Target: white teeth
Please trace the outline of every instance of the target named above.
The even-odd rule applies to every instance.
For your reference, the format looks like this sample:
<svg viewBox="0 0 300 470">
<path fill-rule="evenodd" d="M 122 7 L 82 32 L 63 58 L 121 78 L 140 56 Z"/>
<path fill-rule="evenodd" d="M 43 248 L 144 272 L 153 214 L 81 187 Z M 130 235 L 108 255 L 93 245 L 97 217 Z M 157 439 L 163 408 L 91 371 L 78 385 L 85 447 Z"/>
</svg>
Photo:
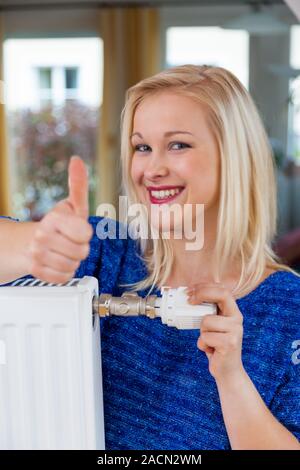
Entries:
<svg viewBox="0 0 300 470">
<path fill-rule="evenodd" d="M 167 197 L 171 197 L 180 192 L 181 192 L 181 189 L 177 188 L 176 189 L 166 190 L 155 191 L 151 191 L 151 194 L 154 198 L 159 199 L 164 199 Z"/>
</svg>

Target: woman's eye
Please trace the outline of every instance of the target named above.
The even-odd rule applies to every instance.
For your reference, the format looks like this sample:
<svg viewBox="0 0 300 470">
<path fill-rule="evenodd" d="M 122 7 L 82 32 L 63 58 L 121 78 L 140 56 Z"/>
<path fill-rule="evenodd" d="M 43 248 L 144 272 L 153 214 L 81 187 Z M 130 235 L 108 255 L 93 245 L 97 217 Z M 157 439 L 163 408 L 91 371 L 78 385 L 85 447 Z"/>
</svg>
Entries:
<svg viewBox="0 0 300 470">
<path fill-rule="evenodd" d="M 181 150 L 185 148 L 189 148 L 192 147 L 188 144 L 181 142 L 172 142 L 169 147 L 170 149 L 175 150 Z M 146 144 L 139 144 L 134 147 L 134 150 L 138 152 L 143 153 L 151 151 L 151 147 Z"/>
<path fill-rule="evenodd" d="M 180 150 L 184 148 L 190 148 L 190 145 L 182 142 L 174 142 L 170 144 L 170 146 L 171 148 L 176 150 Z"/>
<path fill-rule="evenodd" d="M 149 151 L 150 147 L 148 145 L 144 144 L 138 144 L 140 145 L 136 145 L 134 149 L 139 152 L 144 153 L 148 151 Z"/>
</svg>

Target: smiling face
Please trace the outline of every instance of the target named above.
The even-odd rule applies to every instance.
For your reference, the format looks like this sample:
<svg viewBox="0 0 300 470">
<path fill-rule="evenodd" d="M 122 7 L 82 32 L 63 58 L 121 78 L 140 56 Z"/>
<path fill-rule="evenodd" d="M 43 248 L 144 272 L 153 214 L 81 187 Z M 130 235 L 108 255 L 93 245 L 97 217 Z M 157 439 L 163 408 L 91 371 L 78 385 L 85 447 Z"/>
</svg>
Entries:
<svg viewBox="0 0 300 470">
<path fill-rule="evenodd" d="M 131 175 L 140 202 L 145 204 L 150 215 L 151 204 L 193 204 L 204 204 L 205 218 L 211 213 L 215 214 L 218 204 L 220 173 L 220 159 L 216 140 L 207 120 L 207 112 L 204 107 L 189 97 L 183 96 L 174 92 L 165 91 L 147 97 L 138 105 L 134 117 L 132 136 L 131 140 L 133 151 L 131 167 Z M 157 192 L 167 186 L 171 186 L 179 194 Z M 153 188 L 152 194 L 147 188 Z"/>
</svg>

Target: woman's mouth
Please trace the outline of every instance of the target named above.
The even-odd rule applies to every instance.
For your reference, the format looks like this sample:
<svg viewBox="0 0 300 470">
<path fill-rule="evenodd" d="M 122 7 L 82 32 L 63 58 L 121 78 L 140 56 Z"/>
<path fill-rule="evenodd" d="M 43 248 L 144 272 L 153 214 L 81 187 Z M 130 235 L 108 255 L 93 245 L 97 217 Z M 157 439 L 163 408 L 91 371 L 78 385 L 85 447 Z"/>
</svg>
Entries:
<svg viewBox="0 0 300 470">
<path fill-rule="evenodd" d="M 176 187 L 178 188 L 174 188 L 167 190 L 149 190 L 148 188 L 149 193 L 150 201 L 153 204 L 162 204 L 170 202 L 174 200 L 181 194 L 184 189 L 184 187 Z"/>
</svg>

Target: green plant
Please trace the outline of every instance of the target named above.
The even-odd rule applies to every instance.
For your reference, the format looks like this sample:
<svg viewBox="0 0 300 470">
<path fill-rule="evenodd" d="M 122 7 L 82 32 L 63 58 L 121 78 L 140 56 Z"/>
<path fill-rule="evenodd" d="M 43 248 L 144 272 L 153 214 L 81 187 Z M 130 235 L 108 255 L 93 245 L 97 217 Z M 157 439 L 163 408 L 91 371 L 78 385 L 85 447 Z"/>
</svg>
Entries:
<svg viewBox="0 0 300 470">
<path fill-rule="evenodd" d="M 88 168 L 90 185 L 90 212 L 94 213 L 96 209 L 95 193 L 96 187 L 95 169 L 97 149 L 97 140 L 99 125 L 99 108 L 91 108 L 77 102 L 67 102 L 64 107 L 48 107 L 38 111 L 28 110 L 17 110 L 9 114 L 9 128 L 12 163 L 17 190 L 13 196 L 14 211 L 16 216 L 38 220 L 59 200 L 67 196 L 68 192 L 67 170 L 70 157 L 75 154 L 83 158 Z"/>
</svg>

